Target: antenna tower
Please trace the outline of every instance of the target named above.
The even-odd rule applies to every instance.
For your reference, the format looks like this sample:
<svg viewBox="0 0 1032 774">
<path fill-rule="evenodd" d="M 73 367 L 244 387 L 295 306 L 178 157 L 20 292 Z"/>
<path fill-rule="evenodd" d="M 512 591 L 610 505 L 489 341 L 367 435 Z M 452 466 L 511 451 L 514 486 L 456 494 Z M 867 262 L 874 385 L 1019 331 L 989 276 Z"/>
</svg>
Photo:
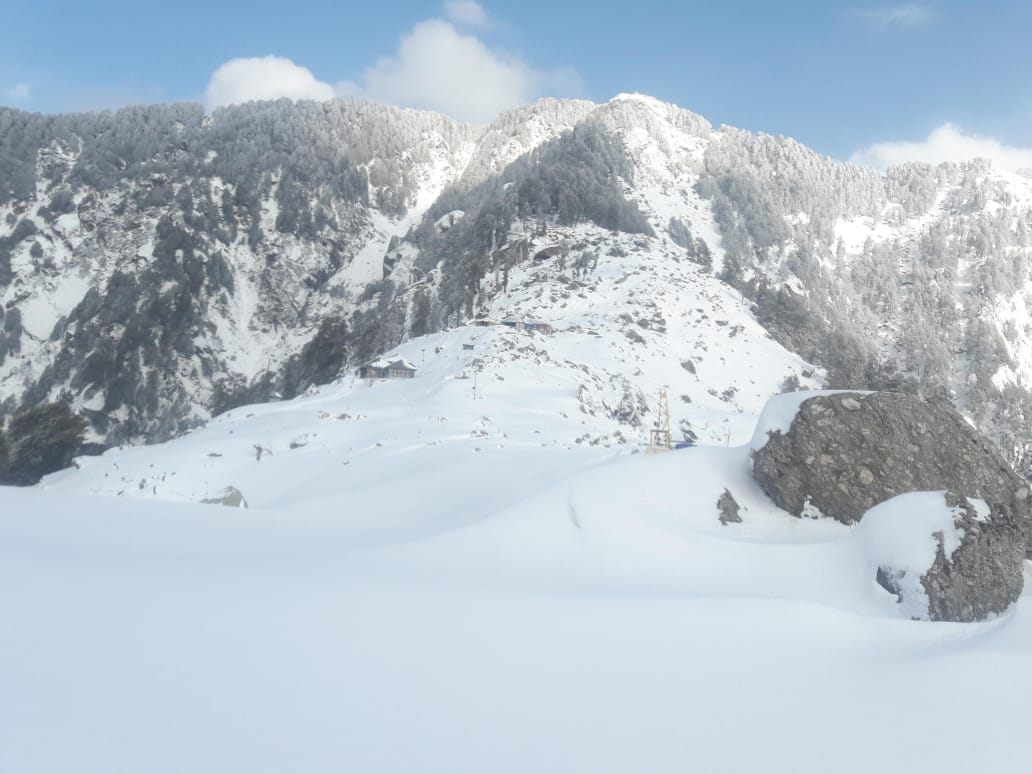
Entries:
<svg viewBox="0 0 1032 774">
<path fill-rule="evenodd" d="M 659 415 L 650 432 L 649 453 L 671 450 L 670 417 L 667 389 L 660 389 L 659 394 Z"/>
</svg>

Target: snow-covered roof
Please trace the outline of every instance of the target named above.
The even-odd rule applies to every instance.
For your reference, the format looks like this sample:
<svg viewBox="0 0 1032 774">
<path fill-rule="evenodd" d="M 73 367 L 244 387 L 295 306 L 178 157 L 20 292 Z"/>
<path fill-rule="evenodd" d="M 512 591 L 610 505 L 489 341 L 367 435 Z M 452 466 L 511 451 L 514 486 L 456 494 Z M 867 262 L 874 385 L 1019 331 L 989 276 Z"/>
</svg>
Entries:
<svg viewBox="0 0 1032 774">
<path fill-rule="evenodd" d="M 417 366 L 406 360 L 401 358 L 390 360 L 381 357 L 366 364 L 367 368 L 387 369 L 393 367 L 395 368 L 402 367 L 415 371 Z"/>
</svg>

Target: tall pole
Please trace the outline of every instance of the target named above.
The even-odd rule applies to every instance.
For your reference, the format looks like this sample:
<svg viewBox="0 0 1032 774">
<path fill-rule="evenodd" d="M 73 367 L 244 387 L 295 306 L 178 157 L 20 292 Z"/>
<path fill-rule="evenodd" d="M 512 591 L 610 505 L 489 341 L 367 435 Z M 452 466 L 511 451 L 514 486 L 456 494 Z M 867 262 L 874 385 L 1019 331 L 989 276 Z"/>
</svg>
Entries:
<svg viewBox="0 0 1032 774">
<path fill-rule="evenodd" d="M 671 449 L 670 423 L 670 416 L 667 389 L 660 390 L 661 420 L 662 442 L 666 449 Z"/>
<path fill-rule="evenodd" d="M 659 416 L 654 425 L 650 433 L 650 442 L 649 451 L 654 452 L 662 450 L 668 450 L 671 448 L 670 425 L 670 420 L 668 398 L 666 389 L 659 390 Z"/>
</svg>

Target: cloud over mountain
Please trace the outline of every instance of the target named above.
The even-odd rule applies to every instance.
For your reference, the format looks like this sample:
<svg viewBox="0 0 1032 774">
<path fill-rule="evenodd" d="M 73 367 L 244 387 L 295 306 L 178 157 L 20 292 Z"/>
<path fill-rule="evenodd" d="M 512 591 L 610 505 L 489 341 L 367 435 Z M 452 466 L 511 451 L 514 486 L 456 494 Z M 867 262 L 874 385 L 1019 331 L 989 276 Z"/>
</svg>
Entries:
<svg viewBox="0 0 1032 774">
<path fill-rule="evenodd" d="M 234 58 L 224 63 L 211 75 L 205 94 L 205 106 L 210 110 L 220 106 L 258 100 L 268 100 L 282 98 L 323 100 L 332 98 L 336 93 L 330 84 L 320 81 L 306 68 L 286 58 L 271 55 L 266 57 Z"/>
<path fill-rule="evenodd" d="M 572 69 L 543 70 L 535 68 L 518 56 L 492 47 L 470 30 L 487 31 L 493 23 L 484 7 L 474 0 L 450 0 L 444 4 L 444 18 L 427 18 L 402 35 L 394 52 L 378 58 L 354 80 L 343 80 L 334 86 L 316 77 L 310 70 L 285 57 L 272 56 L 230 59 L 213 72 L 204 95 L 207 110 L 225 105 L 280 98 L 326 100 L 338 94 L 353 95 L 386 104 L 439 111 L 463 122 L 488 124 L 498 113 L 548 96 L 580 96 L 584 90 L 580 75 Z"/>
<path fill-rule="evenodd" d="M 857 151 L 849 158 L 853 162 L 883 168 L 907 162 L 917 161 L 931 163 L 958 162 L 980 157 L 989 159 L 1000 168 L 1016 171 L 1032 169 L 1032 148 L 1024 148 L 1006 145 L 996 138 L 968 133 L 954 124 L 947 123 L 935 129 L 922 141 L 892 141 L 877 143 Z"/>
<path fill-rule="evenodd" d="M 580 78 L 575 72 L 567 70 L 549 71 L 537 70 L 518 58 L 490 48 L 480 38 L 460 32 L 450 21 L 431 19 L 418 24 L 401 38 L 397 51 L 393 55 L 380 58 L 364 72 L 358 82 L 344 82 L 337 87 L 341 91 L 385 103 L 441 111 L 459 120 L 477 123 L 487 123 L 500 112 L 534 100 L 542 96 L 579 94 L 582 90 Z"/>
</svg>

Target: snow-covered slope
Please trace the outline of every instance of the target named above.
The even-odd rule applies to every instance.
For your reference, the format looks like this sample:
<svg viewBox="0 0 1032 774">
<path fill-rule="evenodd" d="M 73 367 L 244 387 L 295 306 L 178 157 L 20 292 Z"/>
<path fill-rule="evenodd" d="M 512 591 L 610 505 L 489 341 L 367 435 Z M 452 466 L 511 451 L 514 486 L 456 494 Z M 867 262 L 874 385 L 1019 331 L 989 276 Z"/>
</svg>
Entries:
<svg viewBox="0 0 1032 774">
<path fill-rule="evenodd" d="M 344 100 L 324 106 L 268 103 L 226 110 L 208 118 L 187 106 L 155 107 L 110 114 L 62 117 L 51 122 L 32 116 L 37 134 L 52 138 L 28 159 L 16 159 L 35 180 L 33 190 L 0 199 L 0 330 L 0 401 L 11 408 L 28 393 L 32 401 L 68 399 L 90 415 L 96 435 L 118 441 L 164 438 L 209 417 L 219 392 L 281 370 L 326 317 L 353 312 L 367 286 L 382 279 L 387 248 L 419 221 L 444 188 L 466 170 L 478 133 L 437 114 L 392 109 Z M 162 149 L 148 158 L 148 142 Z M 10 262 L 10 282 L 4 274 L 4 259 Z"/>
<path fill-rule="evenodd" d="M 1023 772 L 1032 752 L 1022 710 L 1032 682 L 1032 621 L 1027 594 L 1006 617 L 977 626 L 913 622 L 875 582 L 866 536 L 836 523 L 794 518 L 774 508 L 748 475 L 753 429 L 784 420 L 788 395 L 761 417 L 766 400 L 788 386 L 820 387 L 845 373 L 864 383 L 897 376 L 915 389 L 947 386 L 985 427 L 1027 428 L 1029 183 L 977 164 L 876 173 L 827 160 L 786 139 L 749 135 L 641 95 L 621 95 L 605 105 L 552 100 L 505 115 L 483 132 L 437 116 L 352 103 L 246 106 L 207 119 L 187 106 L 147 119 L 165 132 L 113 146 L 88 144 L 82 130 L 107 121 L 105 138 L 140 125 L 138 114 L 39 120 L 0 109 L 5 138 L 54 134 L 24 165 L 0 158 L 15 195 L 0 200 L 0 396 L 13 403 L 66 397 L 112 439 L 167 436 L 226 404 L 234 407 L 168 444 L 114 448 L 25 490 L 0 489 L 0 772 L 593 772 L 664 771 Z M 355 366 L 381 352 L 419 366 L 413 380 L 360 381 Z M 660 390 L 667 392 L 673 438 L 696 437 L 695 447 L 647 455 L 649 433 L 661 419 Z M 294 400 L 236 406 L 244 396 L 285 393 L 337 368 Z M 742 524 L 720 524 L 716 501 L 728 490 L 741 506 Z M 308 373 L 305 357 L 344 353 Z"/>
<path fill-rule="evenodd" d="M 437 458 L 439 444 L 460 441 L 486 455 L 497 448 L 625 447 L 638 450 L 648 443 L 650 430 L 660 418 L 660 390 L 667 393 L 673 441 L 689 438 L 724 446 L 746 441 L 764 404 L 789 379 L 812 387 L 820 384 L 820 373 L 775 343 L 752 318 L 738 294 L 689 261 L 678 259 L 673 246 L 658 250 L 651 239 L 636 246 L 634 237 L 609 235 L 589 226 L 557 231 L 555 237 L 597 252 L 597 265 L 576 274 L 559 268 L 560 258 L 524 264 L 510 271 L 508 292 L 500 292 L 478 323 L 410 340 L 386 354 L 388 358 L 403 357 L 419 367 L 417 379 L 373 384 L 352 372 L 335 383 L 312 388 L 303 400 L 234 409 L 170 447 L 179 450 L 175 464 L 155 464 L 150 448 L 131 448 L 79 461 L 84 471 L 67 477 L 86 492 L 197 502 L 236 486 L 253 505 L 264 505 L 266 487 L 278 488 L 295 474 L 272 472 L 301 455 L 331 461 L 344 474 L 362 481 L 377 466 L 392 476 L 401 451 L 416 460 Z M 337 475 L 315 466 L 295 486 L 306 487 L 310 478 L 325 478 L 337 486 Z M 269 450 L 257 467 L 255 443 Z M 527 324 L 545 324 L 545 330 L 526 330 Z"/>
<path fill-rule="evenodd" d="M 1032 622 L 1027 595 L 1006 617 L 976 626 L 913 622 L 875 582 L 866 536 L 834 522 L 793 518 L 773 507 L 749 476 L 753 429 L 784 421 L 788 395 L 761 417 L 764 404 L 787 382 L 819 387 L 824 374 L 772 340 L 740 293 L 715 277 L 661 229 L 671 197 L 690 203 L 676 165 L 693 141 L 668 155 L 644 139 L 637 147 L 653 193 L 638 200 L 657 236 L 617 234 L 590 224 L 514 224 L 510 238 L 534 240 L 529 259 L 488 273 L 478 283 L 477 318 L 387 349 L 419 367 L 411 380 L 359 380 L 352 371 L 293 400 L 238 407 L 168 444 L 116 448 L 49 477 L 33 490 L 0 489 L 0 683 L 13 701 L 0 702 L 0 770 L 50 772 L 391 772 L 748 771 L 775 768 L 799 772 L 942 771 L 1020 772 L 1030 753 L 1020 698 L 1032 687 Z M 659 454 L 645 453 L 649 432 L 659 420 L 658 390 L 667 390 L 674 438 L 694 432 L 698 446 Z M 420 277 L 412 248 L 404 248 L 393 273 L 418 277 L 400 299 L 442 280 L 436 270 Z M 742 524 L 721 525 L 716 502 L 727 489 L 741 506 Z M 942 743 L 963 715 L 965 744 Z"/>
<path fill-rule="evenodd" d="M 584 100 L 545 98 L 531 105 L 505 112 L 497 117 L 478 140 L 475 152 L 471 156 L 458 182 L 465 187 L 471 187 L 504 170 L 506 166 L 520 157 L 575 126 L 590 115 L 598 106 L 594 103 Z"/>
<path fill-rule="evenodd" d="M 1020 772 L 1030 752 L 1021 698 L 1032 686 L 1032 625 L 1026 596 L 1002 619 L 972 626 L 908 621 L 891 595 L 877 587 L 862 535 L 834 522 L 797 519 L 773 508 L 749 476 L 748 446 L 702 446 L 650 456 L 627 446 L 577 444 L 577 436 L 612 433 L 613 421 L 579 411 L 577 391 L 557 361 L 589 346 L 579 333 L 532 334 L 500 328 L 464 327 L 408 343 L 394 352 L 424 366 L 413 380 L 341 382 L 292 401 L 237 409 L 186 437 L 162 445 L 111 450 L 30 490 L 0 489 L 0 684 L 0 768 L 16 771 L 280 772 L 284 771 L 619 772 L 740 772 L 774 768 L 803 772 L 920 771 Z M 741 505 L 742 524 L 720 525 L 715 501 L 728 488 Z M 244 495 L 248 509 L 206 504 L 230 485 Z M 946 742 L 962 714 L 965 744 Z M 596 345 L 590 360 L 607 363 L 606 347 Z M 763 427 L 785 413 L 776 406 Z"/>
<path fill-rule="evenodd" d="M 0 121 L 12 148 L 0 167 L 12 190 L 0 192 L 0 405 L 9 414 L 21 404 L 63 399 L 90 418 L 94 440 L 139 442 L 169 438 L 229 406 L 297 392 L 313 381 L 304 357 L 331 345 L 345 371 L 409 338 L 489 315 L 565 321 L 579 304 L 596 312 L 615 302 L 604 340 L 627 338 L 613 320 L 628 313 L 645 342 L 635 356 L 667 364 L 719 357 L 698 374 L 706 395 L 724 396 L 731 412 L 770 395 L 791 372 L 779 360 L 761 380 L 735 361 L 757 354 L 728 331 L 762 329 L 840 386 L 903 389 L 952 397 L 1016 464 L 1032 463 L 1032 342 L 1029 258 L 1032 253 L 1032 182 L 982 163 L 904 166 L 884 174 L 825 158 L 792 141 L 709 124 L 703 117 L 644 95 L 624 93 L 601 105 L 579 100 L 547 100 L 503 114 L 488 128 L 463 127 L 437 114 L 386 108 L 352 100 L 317 103 L 254 103 L 204 116 L 199 106 L 155 106 L 111 114 L 46 118 L 0 109 Z M 587 280 L 570 270 L 586 249 L 609 262 Z M 565 268 L 533 262 L 534 254 L 566 243 L 572 248 Z M 679 380 L 661 369 L 637 384 L 646 394 Z M 596 375 L 609 389 L 625 375 L 606 367 Z M 622 274 L 634 291 L 634 299 L 615 291 Z M 665 335 L 649 335 L 639 321 L 668 327 Z M 707 323 L 727 318 L 726 331 Z"/>
</svg>

